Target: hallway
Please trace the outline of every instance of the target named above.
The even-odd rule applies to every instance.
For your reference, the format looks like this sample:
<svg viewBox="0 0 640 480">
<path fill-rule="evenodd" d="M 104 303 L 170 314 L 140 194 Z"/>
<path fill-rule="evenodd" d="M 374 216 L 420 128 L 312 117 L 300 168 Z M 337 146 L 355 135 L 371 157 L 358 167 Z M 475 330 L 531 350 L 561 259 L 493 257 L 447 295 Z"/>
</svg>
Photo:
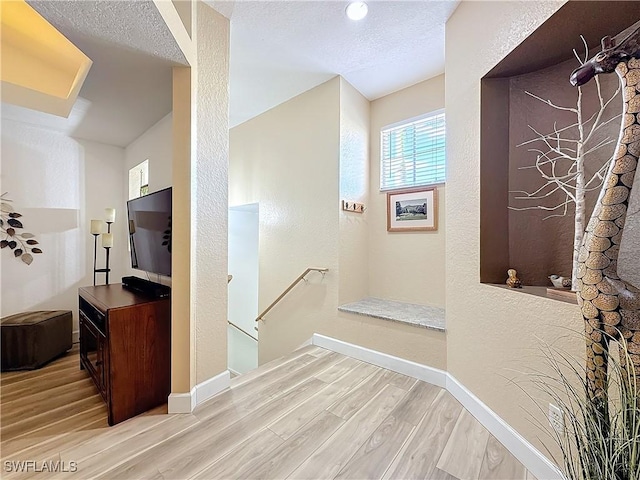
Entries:
<svg viewBox="0 0 640 480">
<path fill-rule="evenodd" d="M 63 474 L 67 478 L 140 479 L 229 478 L 423 478 L 445 480 L 468 479 L 532 479 L 520 463 L 446 391 L 415 379 L 311 345 L 232 380 L 231 388 L 198 407 L 192 415 L 166 415 L 163 407 L 109 428 L 99 421 L 99 414 L 105 415 L 95 397 L 89 397 L 91 416 L 78 411 L 78 402 L 58 402 L 54 412 L 45 412 L 54 402 L 77 389 L 83 372 L 77 371 L 77 353 L 72 353 L 39 371 L 2 374 L 3 478 L 51 478 L 56 475 L 46 472 L 7 473 L 5 460 L 61 460 L 67 468 L 74 462 L 78 471 Z M 40 409 L 34 425 L 25 423 L 22 432 L 17 426 L 26 421 L 14 416 L 26 414 L 15 402 L 5 403 L 11 392 L 21 383 L 37 400 L 24 407 L 33 412 Z M 46 395 L 47 379 L 64 372 L 69 378 L 68 388 L 57 382 L 55 396 Z M 37 385 L 44 385 L 41 394 L 36 393 Z"/>
</svg>

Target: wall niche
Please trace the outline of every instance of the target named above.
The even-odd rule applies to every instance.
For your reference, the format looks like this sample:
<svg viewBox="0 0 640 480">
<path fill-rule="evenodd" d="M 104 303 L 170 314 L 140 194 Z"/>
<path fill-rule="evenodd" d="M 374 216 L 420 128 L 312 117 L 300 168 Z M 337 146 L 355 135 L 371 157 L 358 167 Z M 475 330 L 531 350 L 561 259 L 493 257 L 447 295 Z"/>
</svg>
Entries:
<svg viewBox="0 0 640 480">
<path fill-rule="evenodd" d="M 550 214 L 557 213 L 537 209 L 515 210 L 508 207 L 524 208 L 539 205 L 553 206 L 563 202 L 567 195 L 557 192 L 542 201 L 516 199 L 518 191 L 533 192 L 544 184 L 545 180 L 535 168 L 521 168 L 535 165 L 536 154 L 528 149 L 543 147 L 542 141 L 523 146 L 518 145 L 538 137 L 529 126 L 544 134 L 554 132 L 554 123 L 560 128 L 576 123 L 576 116 L 573 112 L 560 111 L 526 94 L 530 92 L 557 105 L 575 108 L 579 90 L 569 84 L 570 73 L 579 65 L 571 50 L 584 57 L 584 48 L 580 35 L 584 37 L 590 49 L 589 57 L 599 50 L 601 38 L 607 35 L 614 36 L 640 19 L 640 2 L 614 1 L 569 1 L 481 79 L 481 247 L 480 282 L 504 285 L 508 268 L 515 268 L 524 286 L 551 287 L 548 275 L 555 274 L 571 277 L 574 234 L 575 203 L 569 204 L 567 215 L 542 220 Z M 616 118 L 601 128 L 587 146 L 593 146 L 607 136 L 613 140 L 608 146 L 600 148 L 587 167 L 587 179 L 610 158 L 618 138 L 620 122 Z M 595 83 L 591 82 L 583 88 L 583 117 L 588 118 L 600 108 Z M 619 85 L 617 75 L 601 75 L 602 96 L 606 101 Z M 603 122 L 617 115 L 621 112 L 622 99 L 619 94 L 604 112 Z M 599 193 L 599 187 L 586 194 L 586 218 L 587 222 Z M 562 136 L 577 138 L 578 133 L 575 127 Z M 545 294 L 546 288 L 528 289 L 529 293 Z M 539 193 L 544 194 L 552 190 L 548 188 Z"/>
</svg>

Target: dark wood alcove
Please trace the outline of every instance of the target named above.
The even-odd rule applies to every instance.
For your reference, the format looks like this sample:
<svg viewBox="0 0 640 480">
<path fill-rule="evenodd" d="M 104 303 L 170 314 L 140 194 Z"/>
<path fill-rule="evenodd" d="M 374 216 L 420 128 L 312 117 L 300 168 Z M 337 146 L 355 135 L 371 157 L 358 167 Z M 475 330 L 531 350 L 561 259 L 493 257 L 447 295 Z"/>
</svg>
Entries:
<svg viewBox="0 0 640 480">
<path fill-rule="evenodd" d="M 567 217 L 550 219 L 543 222 L 544 212 L 536 210 L 524 211 L 509 210 L 509 204 L 514 205 L 512 190 L 529 189 L 542 181 L 536 172 L 531 172 L 531 179 L 523 177 L 520 167 L 535 160 L 535 156 L 527 158 L 527 148 L 515 146 L 534 136 L 527 124 L 531 124 L 547 134 L 557 119 L 559 125 L 571 123 L 571 117 L 559 115 L 557 111 L 530 97 L 523 99 L 525 89 L 564 106 L 575 106 L 577 92 L 569 83 L 569 74 L 578 65 L 572 53 L 574 47 L 579 53 L 584 51 L 580 35 L 584 36 L 591 49 L 599 48 L 601 38 L 607 35 L 615 35 L 640 19 L 640 1 L 570 1 L 561 8 L 481 79 L 481 247 L 480 278 L 482 283 L 504 284 L 508 267 L 517 269 L 519 277 L 525 285 L 551 286 L 547 276 L 553 273 L 570 276 L 573 244 L 573 212 L 571 208 Z M 604 91 L 614 91 L 618 81 L 615 75 L 601 77 Z M 612 121 L 605 134 L 617 139 L 620 122 Z M 587 199 L 587 219 L 599 192 L 593 191 Z M 620 103 L 615 101 L 606 114 L 615 115 L 620 112 Z M 586 107 L 595 108 L 598 98 L 594 95 Z M 533 205 L 521 202 L 517 206 Z"/>
</svg>

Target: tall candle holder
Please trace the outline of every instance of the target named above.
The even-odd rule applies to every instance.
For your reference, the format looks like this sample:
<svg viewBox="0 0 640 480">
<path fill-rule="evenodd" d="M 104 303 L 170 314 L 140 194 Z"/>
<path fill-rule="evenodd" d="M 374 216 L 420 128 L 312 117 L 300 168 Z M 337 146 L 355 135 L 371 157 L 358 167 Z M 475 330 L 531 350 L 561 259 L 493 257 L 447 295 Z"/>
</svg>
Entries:
<svg viewBox="0 0 640 480">
<path fill-rule="evenodd" d="M 97 259 L 97 239 L 100 234 L 99 233 L 95 233 L 91 232 L 94 237 L 94 246 L 93 267 L 93 285 L 96 286 L 96 275 L 97 271 L 96 267 Z"/>
<path fill-rule="evenodd" d="M 102 233 L 102 220 L 91 220 L 91 233 L 94 237 L 94 244 L 93 267 L 93 285 L 96 286 L 96 278 L 97 268 L 96 270 L 97 262 L 97 240 L 98 236 Z"/>
<path fill-rule="evenodd" d="M 103 242 L 103 247 L 105 248 L 106 252 L 105 274 L 106 285 L 110 284 L 109 283 L 109 274 L 110 270 L 109 265 L 109 255 L 111 246 L 105 246 Z M 111 235 L 111 224 L 115 222 L 111 221 L 106 221 L 107 225 L 107 233 Z M 104 241 L 104 236 L 103 239 Z"/>
<path fill-rule="evenodd" d="M 93 284 L 96 285 L 96 277 L 97 273 L 105 273 L 105 284 L 109 286 L 110 260 L 110 250 L 113 246 L 113 235 L 111 232 L 111 226 L 115 221 L 115 209 L 111 208 L 107 208 L 105 211 L 106 216 L 107 232 L 102 234 L 102 230 L 103 220 L 91 220 L 91 233 L 94 237 L 94 264 L 93 266 L 94 280 Z M 101 236 L 102 246 L 105 250 L 105 268 L 96 268 L 97 264 L 97 238 L 99 234 Z"/>
<path fill-rule="evenodd" d="M 104 269 L 105 273 L 105 279 L 106 285 L 109 285 L 109 274 L 110 270 L 109 265 L 109 256 L 111 247 L 107 246 L 103 246 L 106 252 L 106 268 Z"/>
</svg>

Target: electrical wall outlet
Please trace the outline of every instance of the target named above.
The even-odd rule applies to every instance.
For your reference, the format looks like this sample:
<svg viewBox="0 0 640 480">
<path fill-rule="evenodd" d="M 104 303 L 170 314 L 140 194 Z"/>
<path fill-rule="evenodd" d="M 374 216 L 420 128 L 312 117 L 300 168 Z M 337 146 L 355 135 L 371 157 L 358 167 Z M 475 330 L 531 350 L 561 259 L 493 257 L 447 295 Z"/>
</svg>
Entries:
<svg viewBox="0 0 640 480">
<path fill-rule="evenodd" d="M 557 406 L 549 402 L 548 418 L 550 426 L 558 433 L 563 433 L 565 428 L 564 421 L 564 416 L 562 410 Z"/>
<path fill-rule="evenodd" d="M 364 204 L 355 202 L 350 202 L 342 200 L 342 210 L 352 212 L 359 213 L 363 213 L 365 208 Z"/>
</svg>

